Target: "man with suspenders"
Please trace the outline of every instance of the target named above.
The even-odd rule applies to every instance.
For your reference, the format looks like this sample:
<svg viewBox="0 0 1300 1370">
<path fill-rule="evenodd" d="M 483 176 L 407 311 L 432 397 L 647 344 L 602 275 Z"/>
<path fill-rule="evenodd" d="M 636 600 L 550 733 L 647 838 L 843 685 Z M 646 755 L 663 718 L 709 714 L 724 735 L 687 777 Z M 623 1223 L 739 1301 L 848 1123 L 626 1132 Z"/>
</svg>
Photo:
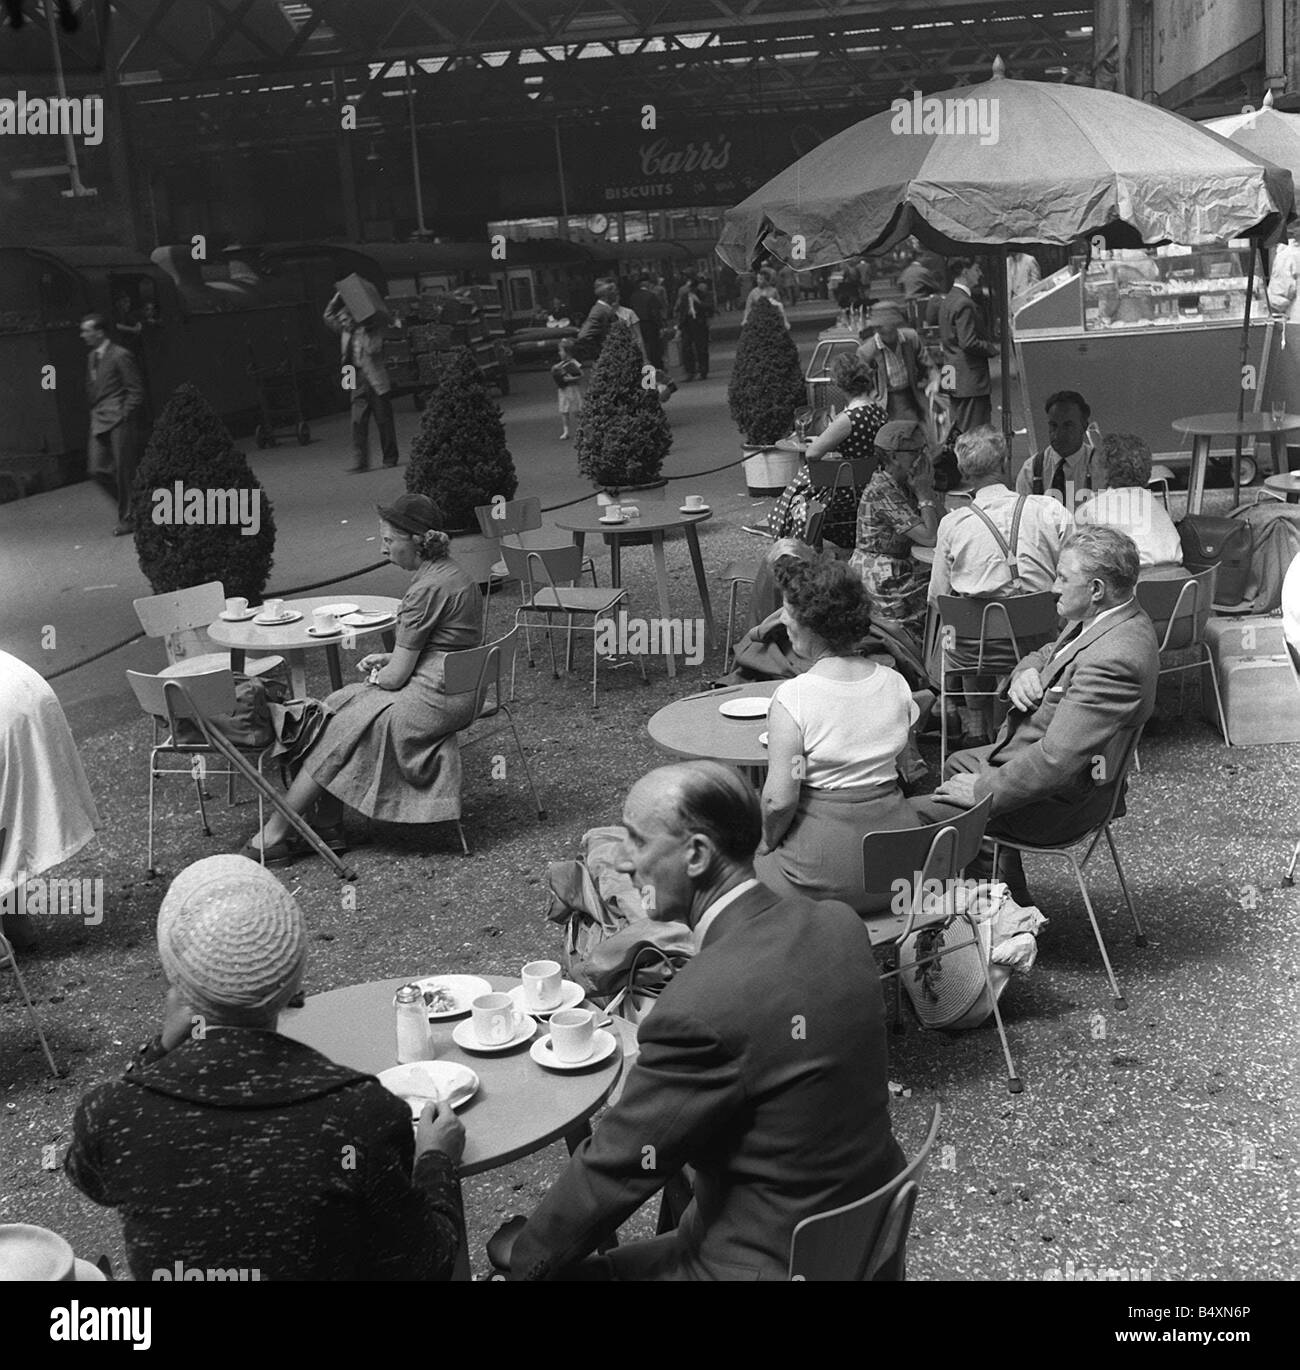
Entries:
<svg viewBox="0 0 1300 1370">
<path fill-rule="evenodd" d="M 1060 390 L 1049 396 L 1045 406 L 1048 423 L 1048 445 L 1024 464 L 1017 477 L 1016 490 L 1019 494 L 1052 495 L 1072 512 L 1081 494 L 1101 489 L 1106 483 L 1100 457 L 1089 437 L 1090 407 L 1082 395 L 1071 390 Z"/>
<path fill-rule="evenodd" d="M 1007 448 L 1002 434 L 987 426 L 962 435 L 956 445 L 957 463 L 972 498 L 945 516 L 939 526 L 928 594 L 932 603 L 942 594 L 994 600 L 1052 589 L 1062 545 L 1074 521 L 1061 502 L 1044 494 L 1016 494 L 1007 487 Z M 994 732 L 993 698 L 974 694 L 995 689 L 996 675 L 972 670 L 962 674 L 963 689 L 970 695 L 961 719 L 966 739 L 991 738 Z M 1001 673 L 1009 672 L 1018 658 L 1009 644 L 986 644 L 983 665 Z M 947 652 L 950 666 L 974 668 L 979 662 L 978 642 L 958 639 Z M 1022 654 L 1043 645 L 1037 641 L 1020 643 Z M 932 673 L 938 670 L 937 649 L 932 660 Z"/>
</svg>

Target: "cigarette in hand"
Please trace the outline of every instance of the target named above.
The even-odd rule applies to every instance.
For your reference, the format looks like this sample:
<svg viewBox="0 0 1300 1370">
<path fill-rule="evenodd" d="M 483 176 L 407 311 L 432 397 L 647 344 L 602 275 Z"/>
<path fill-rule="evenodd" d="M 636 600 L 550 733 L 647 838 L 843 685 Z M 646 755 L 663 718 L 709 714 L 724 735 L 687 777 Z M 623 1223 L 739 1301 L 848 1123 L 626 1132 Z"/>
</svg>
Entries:
<svg viewBox="0 0 1300 1370">
<path fill-rule="evenodd" d="M 368 684 L 377 684 L 380 672 L 378 667 L 371 669 L 368 678 Z"/>
</svg>

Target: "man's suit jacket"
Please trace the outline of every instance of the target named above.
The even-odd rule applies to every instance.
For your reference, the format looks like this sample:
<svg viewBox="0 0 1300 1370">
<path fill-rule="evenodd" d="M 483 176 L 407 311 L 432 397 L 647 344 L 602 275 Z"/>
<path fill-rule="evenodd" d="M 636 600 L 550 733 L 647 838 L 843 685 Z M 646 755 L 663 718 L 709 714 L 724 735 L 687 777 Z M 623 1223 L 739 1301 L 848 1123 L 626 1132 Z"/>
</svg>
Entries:
<svg viewBox="0 0 1300 1370">
<path fill-rule="evenodd" d="M 620 1248 L 611 1254 L 620 1278 L 744 1280 L 787 1277 L 791 1234 L 800 1219 L 860 1198 L 891 1179 L 904 1165 L 889 1122 L 886 1035 L 877 970 L 862 921 L 844 904 L 783 899 L 759 884 L 717 915 L 696 957 L 671 981 L 639 1032 L 640 1054 L 621 1096 L 534 1212 L 513 1247 L 512 1276 L 523 1280 L 552 1278 L 584 1256 L 688 1163 L 695 1169 L 695 1196 L 672 1237 Z"/>
<path fill-rule="evenodd" d="M 598 357 L 610 329 L 618 316 L 616 307 L 598 297 L 581 326 L 574 344 L 574 354 L 580 361 L 591 362 Z"/>
<path fill-rule="evenodd" d="M 662 328 L 663 320 L 663 305 L 658 296 L 648 289 L 639 288 L 629 296 L 628 305 L 636 314 L 643 325 L 649 324 L 651 330 L 658 330 Z"/>
<path fill-rule="evenodd" d="M 357 369 L 357 391 L 368 389 L 377 394 L 388 394 L 391 387 L 391 379 L 383 358 L 384 342 L 381 330 L 361 327 L 351 330 L 345 328 L 338 312 L 327 309 L 323 317 L 325 324 L 340 336 L 340 356 L 342 365 L 354 365 Z"/>
<path fill-rule="evenodd" d="M 97 366 L 92 350 L 87 362 L 87 390 L 90 407 L 90 433 L 92 437 L 107 433 L 137 413 L 143 404 L 144 390 L 138 366 L 130 351 L 110 341 Z"/>
<path fill-rule="evenodd" d="M 1123 749 L 1153 712 L 1159 666 L 1156 635 L 1147 614 L 1134 602 L 1066 641 L 1079 625 L 1073 624 L 1052 644 L 1022 659 L 1011 679 L 1032 666 L 1039 671 L 1046 693 L 1032 714 L 1013 708 L 975 781 L 976 803 L 993 794 L 992 819 L 1033 804 L 1033 823 L 1043 842 L 1068 840 L 1101 822 L 1109 800 L 1108 777 L 1113 777 Z"/>
<path fill-rule="evenodd" d="M 915 329 L 899 327 L 899 350 L 910 379 L 909 389 L 919 413 L 925 415 L 928 406 L 922 385 L 932 376 L 932 367 Z M 875 385 L 870 400 L 886 408 L 889 394 L 888 372 L 882 345 L 874 334 L 860 345 L 857 355 L 864 365 L 875 369 Z"/>
<path fill-rule="evenodd" d="M 999 349 L 990 339 L 988 326 L 982 309 L 965 290 L 955 285 L 943 300 L 940 310 L 940 335 L 945 365 L 954 366 L 956 378 L 951 393 L 964 397 L 990 394 L 989 358 L 998 355 Z"/>
</svg>

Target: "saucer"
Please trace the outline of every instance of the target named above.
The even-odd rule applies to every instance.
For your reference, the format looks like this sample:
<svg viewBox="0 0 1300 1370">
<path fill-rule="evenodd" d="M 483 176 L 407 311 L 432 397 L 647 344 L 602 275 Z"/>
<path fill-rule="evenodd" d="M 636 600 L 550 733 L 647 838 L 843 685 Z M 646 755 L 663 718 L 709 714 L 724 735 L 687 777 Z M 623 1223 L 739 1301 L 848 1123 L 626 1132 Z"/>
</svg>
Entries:
<svg viewBox="0 0 1300 1370">
<path fill-rule="evenodd" d="M 577 1007 L 585 997 L 585 991 L 582 986 L 572 981 L 564 980 L 561 987 L 561 1001 L 551 1007 L 543 1009 L 533 1007 L 526 1001 L 522 984 L 508 991 L 517 1008 L 537 1018 L 549 1018 L 551 1014 L 566 1008 Z"/>
<path fill-rule="evenodd" d="M 345 629 L 342 626 L 332 629 L 321 630 L 313 626 L 306 628 L 308 636 L 319 639 L 332 638 L 342 635 Z"/>
<path fill-rule="evenodd" d="M 766 697 L 744 697 L 727 701 L 719 705 L 719 712 L 726 717 L 740 719 L 754 719 L 767 717 L 770 708 L 771 700 Z"/>
<path fill-rule="evenodd" d="M 259 610 L 254 622 L 261 626 L 283 626 L 301 620 L 303 616 L 299 611 L 287 611 L 277 618 L 270 618 L 263 616 Z"/>
<path fill-rule="evenodd" d="M 679 507 L 679 512 L 685 514 L 699 514 L 711 512 L 711 506 L 705 505 L 694 507 L 684 506 Z"/>
<path fill-rule="evenodd" d="M 586 1058 L 575 1062 L 562 1062 L 555 1056 L 549 1034 L 534 1043 L 530 1051 L 531 1058 L 540 1065 L 550 1069 L 569 1071 L 585 1069 L 606 1060 L 620 1044 L 616 1035 L 598 1028 L 593 1035 L 593 1050 Z"/>
<path fill-rule="evenodd" d="M 257 616 L 258 611 L 254 609 L 249 609 L 241 614 L 232 614 L 227 611 L 222 611 L 219 616 L 222 621 L 233 623 L 244 622 Z"/>
<path fill-rule="evenodd" d="M 483 1043 L 477 1036 L 473 1019 L 466 1019 L 456 1025 L 452 1034 L 453 1039 L 457 1045 L 466 1050 L 475 1052 L 498 1053 L 510 1050 L 530 1040 L 534 1035 L 537 1025 L 536 1020 L 526 1014 L 519 1030 L 514 1037 L 503 1043 Z"/>
<path fill-rule="evenodd" d="M 626 517 L 610 518 L 602 516 L 598 521 L 602 524 L 611 525 L 623 524 L 629 521 Z"/>
<path fill-rule="evenodd" d="M 446 975 L 420 978 L 410 981 L 424 993 L 440 990 L 454 1002 L 452 1008 L 429 1012 L 429 1021 L 438 1021 L 461 1016 L 470 1012 L 473 1000 L 478 997 L 493 992 L 490 983 L 481 977 L 460 974 Z"/>
<path fill-rule="evenodd" d="M 417 1120 L 428 1102 L 446 1100 L 454 1110 L 459 1108 L 477 1093 L 480 1083 L 478 1076 L 468 1067 L 457 1062 L 430 1060 L 400 1064 L 380 1072 L 377 1078 L 386 1089 L 405 1100 L 411 1108 L 413 1120 Z"/>
</svg>

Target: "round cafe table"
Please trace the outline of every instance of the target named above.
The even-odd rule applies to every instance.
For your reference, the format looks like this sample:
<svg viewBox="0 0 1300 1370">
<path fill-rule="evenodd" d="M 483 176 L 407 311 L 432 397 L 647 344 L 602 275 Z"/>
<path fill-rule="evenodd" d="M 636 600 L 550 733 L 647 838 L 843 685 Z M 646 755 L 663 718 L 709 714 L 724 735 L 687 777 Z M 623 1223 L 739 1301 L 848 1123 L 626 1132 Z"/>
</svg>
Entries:
<svg viewBox="0 0 1300 1370">
<path fill-rule="evenodd" d="M 1267 477 L 1264 482 L 1265 488 L 1272 492 L 1283 496 L 1288 503 L 1300 502 L 1300 472 L 1292 471 Z"/>
<path fill-rule="evenodd" d="M 650 737 L 661 750 L 682 757 L 716 760 L 742 768 L 755 783 L 760 783 L 767 766 L 767 750 L 758 740 L 768 727 L 767 718 L 747 719 L 730 718 L 720 713 L 719 706 L 730 699 L 753 697 L 770 698 L 782 681 L 763 681 L 744 684 L 675 701 L 656 712 L 648 722 Z"/>
<path fill-rule="evenodd" d="M 1286 434 L 1300 430 L 1300 415 L 1287 413 L 1275 417 L 1270 413 L 1251 413 L 1238 420 L 1236 413 L 1210 413 L 1173 420 L 1171 426 L 1174 430 L 1192 436 L 1192 461 L 1189 479 L 1187 513 L 1198 514 L 1202 508 L 1205 480 L 1212 440 L 1216 438 L 1250 438 L 1267 436 L 1270 442 L 1274 472 L 1283 474 L 1288 468 Z M 1234 505 L 1240 501 L 1240 468 L 1234 461 Z"/>
<path fill-rule="evenodd" d="M 339 647 L 343 645 L 351 648 L 363 638 L 378 633 L 383 634 L 385 650 L 393 650 L 393 632 L 400 600 L 389 596 L 336 594 L 284 601 L 285 609 L 299 612 L 303 617 L 280 627 L 260 626 L 251 619 L 236 623 L 217 618 L 206 630 L 213 641 L 230 649 L 232 671 L 243 671 L 246 652 L 256 655 L 285 655 L 289 660 L 293 698 L 306 698 L 305 668 L 307 651 L 323 649 L 326 653 L 331 687 L 337 691 L 343 684 Z M 337 603 L 355 603 L 362 612 L 385 612 L 385 619 L 364 627 L 347 627 L 333 638 L 319 639 L 308 633 L 314 609 Z"/>
<path fill-rule="evenodd" d="M 568 1072 L 548 1070 L 531 1060 L 528 1043 L 502 1053 L 467 1053 L 452 1041 L 452 1031 L 466 1017 L 431 1023 L 437 1059 L 467 1065 L 480 1077 L 480 1091 L 457 1112 L 466 1129 L 466 1145 L 459 1172 L 462 1177 L 479 1174 L 535 1153 L 556 1140 L 565 1139 L 571 1152 L 589 1133 L 588 1120 L 606 1101 L 622 1073 L 625 1052 L 634 1038 L 630 1024 L 614 1016 L 611 1028 L 624 1048 L 589 1068 Z M 410 982 L 409 976 L 347 987 L 309 997 L 302 1008 L 282 1012 L 278 1031 L 312 1047 L 339 1064 L 374 1075 L 396 1064 L 394 996 L 399 987 Z M 484 976 L 494 991 L 509 991 L 522 983 L 518 977 Z M 546 1034 L 539 1030 L 532 1041 Z"/>
<path fill-rule="evenodd" d="M 620 524 L 604 524 L 600 520 L 604 507 L 594 503 L 579 505 L 555 517 L 556 527 L 572 532 L 580 552 L 588 535 L 603 535 L 610 548 L 612 585 L 621 588 L 621 540 L 634 535 L 650 534 L 655 565 L 660 617 L 666 623 L 671 617 L 664 539 L 666 534 L 680 529 L 684 531 L 711 643 L 716 648 L 718 644 L 711 604 L 696 528 L 712 517 L 712 512 L 682 513 L 669 494 L 663 503 L 647 501 L 633 506 L 639 509 L 639 514 Z M 676 677 L 675 657 L 669 650 L 666 654 L 668 676 Z"/>
</svg>

